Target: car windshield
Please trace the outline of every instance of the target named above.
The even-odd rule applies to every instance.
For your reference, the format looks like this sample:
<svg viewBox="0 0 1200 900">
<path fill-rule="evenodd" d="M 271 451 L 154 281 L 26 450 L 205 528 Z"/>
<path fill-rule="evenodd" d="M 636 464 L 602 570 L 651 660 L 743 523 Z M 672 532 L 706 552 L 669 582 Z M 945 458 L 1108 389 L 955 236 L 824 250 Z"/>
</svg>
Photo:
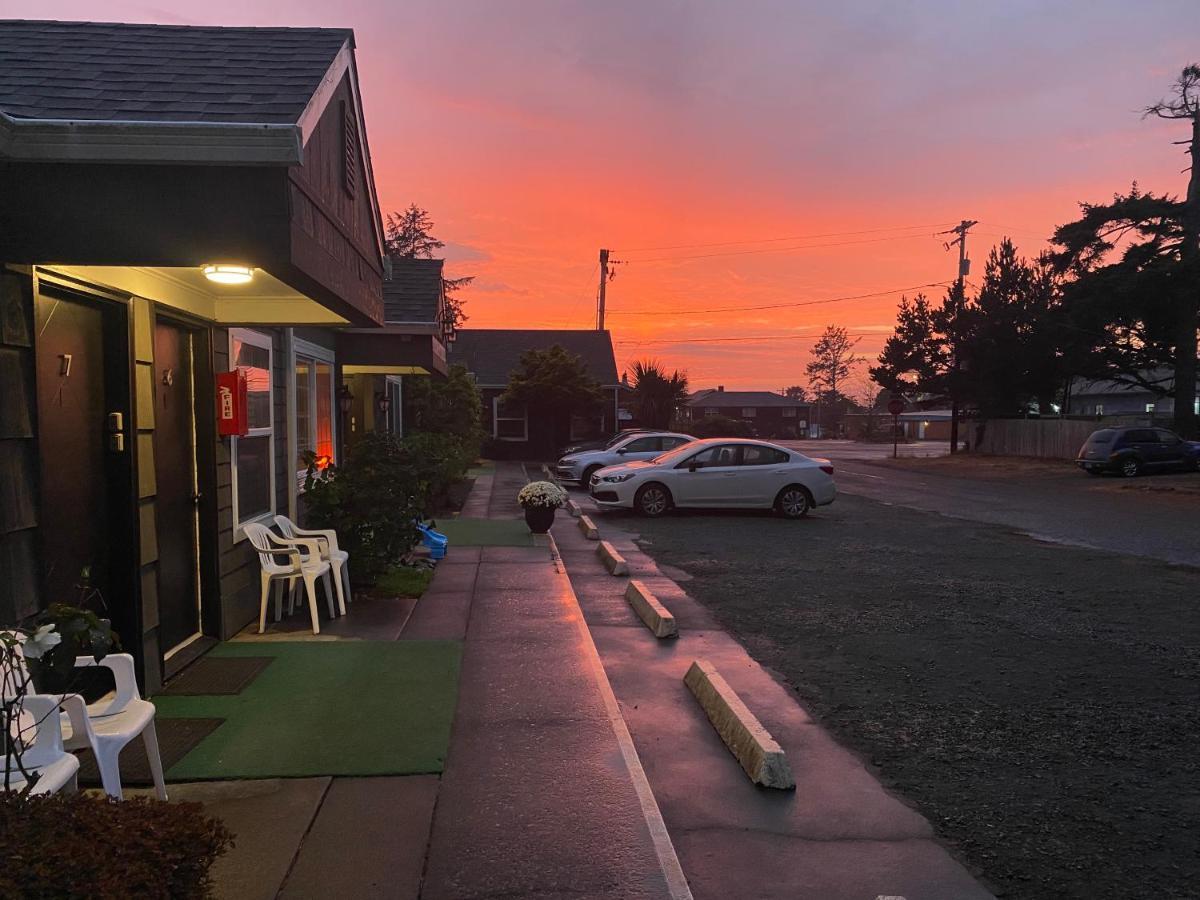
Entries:
<svg viewBox="0 0 1200 900">
<path fill-rule="evenodd" d="M 1111 429 L 1102 429 L 1092 433 L 1087 440 L 1087 444 L 1092 445 L 1103 445 L 1111 443 L 1117 432 Z"/>
<path fill-rule="evenodd" d="M 681 461 L 685 458 L 693 453 L 697 452 L 696 441 L 692 441 L 684 444 L 653 458 L 652 462 L 659 464 L 659 463 L 668 464 Z"/>
</svg>

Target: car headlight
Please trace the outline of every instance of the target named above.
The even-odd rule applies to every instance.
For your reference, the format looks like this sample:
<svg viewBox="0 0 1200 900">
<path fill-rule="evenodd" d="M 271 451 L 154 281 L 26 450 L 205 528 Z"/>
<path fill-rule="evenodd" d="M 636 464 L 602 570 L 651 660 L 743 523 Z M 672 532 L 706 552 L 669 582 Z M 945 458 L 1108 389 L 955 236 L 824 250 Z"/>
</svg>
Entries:
<svg viewBox="0 0 1200 900">
<path fill-rule="evenodd" d="M 629 480 L 634 477 L 634 473 L 626 473 L 622 474 L 602 476 L 601 481 L 609 483 L 621 483 Z"/>
</svg>

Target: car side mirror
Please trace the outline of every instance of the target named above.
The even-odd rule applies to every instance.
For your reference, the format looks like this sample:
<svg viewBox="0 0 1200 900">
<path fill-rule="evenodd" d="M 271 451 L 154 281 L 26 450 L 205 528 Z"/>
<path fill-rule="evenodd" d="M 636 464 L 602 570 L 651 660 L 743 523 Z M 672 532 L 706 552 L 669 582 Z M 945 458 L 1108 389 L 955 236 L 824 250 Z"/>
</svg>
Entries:
<svg viewBox="0 0 1200 900">
<path fill-rule="evenodd" d="M 688 471 L 692 473 L 696 472 L 698 468 L 698 464 L 694 461 L 693 461 L 688 464 Z"/>
</svg>

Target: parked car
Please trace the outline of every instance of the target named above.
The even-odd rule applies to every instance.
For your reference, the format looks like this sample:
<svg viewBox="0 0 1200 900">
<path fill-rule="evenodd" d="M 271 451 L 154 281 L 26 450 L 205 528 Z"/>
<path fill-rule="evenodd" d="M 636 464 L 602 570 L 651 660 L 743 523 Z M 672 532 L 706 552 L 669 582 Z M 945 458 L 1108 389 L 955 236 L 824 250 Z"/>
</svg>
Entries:
<svg viewBox="0 0 1200 900">
<path fill-rule="evenodd" d="M 601 508 L 627 508 L 649 517 L 661 516 L 674 507 L 773 508 L 784 517 L 795 519 L 805 516 L 811 508 L 832 503 L 837 495 L 832 465 L 828 460 L 812 458 L 793 450 L 762 441 L 724 438 L 713 438 L 691 442 L 650 460 L 629 462 L 596 471 L 589 479 L 589 493 Z"/>
<path fill-rule="evenodd" d="M 1134 477 L 1146 471 L 1173 469 L 1197 470 L 1200 466 L 1200 442 L 1186 441 L 1168 429 L 1144 427 L 1102 428 L 1092 433 L 1080 449 L 1075 463 L 1086 472 L 1095 475 L 1111 472 L 1127 477 Z"/>
<path fill-rule="evenodd" d="M 652 459 L 669 450 L 695 440 L 692 436 L 675 432 L 659 431 L 639 431 L 621 435 L 608 446 L 600 449 L 570 453 L 560 458 L 555 467 L 556 475 L 562 480 L 579 482 L 581 486 L 586 487 L 593 473 L 603 468 L 628 461 Z"/>
<path fill-rule="evenodd" d="M 659 430 L 644 428 L 623 429 L 616 434 L 608 437 L 574 443 L 560 450 L 557 456 L 561 457 L 585 451 L 604 449 L 612 446 L 623 439 L 633 434 L 654 432 Z"/>
</svg>

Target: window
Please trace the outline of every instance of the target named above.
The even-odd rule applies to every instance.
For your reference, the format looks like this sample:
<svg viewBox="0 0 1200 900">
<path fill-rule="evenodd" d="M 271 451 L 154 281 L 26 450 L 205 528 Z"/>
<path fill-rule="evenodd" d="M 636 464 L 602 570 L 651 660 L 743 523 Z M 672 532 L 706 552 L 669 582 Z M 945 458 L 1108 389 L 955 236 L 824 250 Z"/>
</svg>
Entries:
<svg viewBox="0 0 1200 900">
<path fill-rule="evenodd" d="M 247 329 L 230 329 L 230 357 L 232 366 L 242 371 L 247 381 L 248 432 L 245 437 L 231 437 L 231 474 L 233 501 L 233 515 L 236 526 L 268 518 L 275 513 L 273 398 L 272 371 L 273 356 L 271 335 Z"/>
<path fill-rule="evenodd" d="M 793 407 L 785 407 L 782 411 L 782 416 L 786 418 L 793 418 L 797 417 L 798 413 L 797 408 Z"/>
<path fill-rule="evenodd" d="M 1095 407 L 1095 414 L 1099 416 L 1104 414 L 1104 408 L 1102 404 L 1097 403 Z"/>
<path fill-rule="evenodd" d="M 641 437 L 630 441 L 619 449 L 627 453 L 636 453 L 659 452 L 661 449 L 661 439 L 657 437 Z"/>
<path fill-rule="evenodd" d="M 742 448 L 737 445 L 718 445 L 709 447 L 681 462 L 676 468 L 690 468 L 693 464 L 698 468 L 738 466 L 738 458 Z"/>
<path fill-rule="evenodd" d="M 710 407 L 706 407 L 704 410 L 704 415 L 709 417 L 716 416 L 720 414 L 720 410 L 718 408 Z"/>
<path fill-rule="evenodd" d="M 1144 412 L 1149 413 L 1154 413 L 1155 409 L 1155 403 L 1146 403 Z"/>
<path fill-rule="evenodd" d="M 297 339 L 295 343 L 295 368 L 294 375 L 296 451 L 295 469 L 298 482 L 301 488 L 306 477 L 308 465 L 307 458 L 310 453 L 317 457 L 317 467 L 322 469 L 334 460 L 335 450 L 333 417 L 336 406 L 333 371 L 334 355 L 331 350 Z"/>
<path fill-rule="evenodd" d="M 1157 430 L 1158 438 L 1162 443 L 1173 446 L 1182 443 L 1181 438 L 1172 432 L 1159 429 L 1161 430 Z"/>
<path fill-rule="evenodd" d="M 662 450 L 665 451 L 672 450 L 686 443 L 690 442 L 688 438 L 680 437 L 664 437 L 662 440 Z"/>
<path fill-rule="evenodd" d="M 498 396 L 493 398 L 493 436 L 498 440 L 519 442 L 528 440 L 528 419 L 527 410 L 524 405 L 502 404 Z"/>
<path fill-rule="evenodd" d="M 741 464 L 745 466 L 762 465 L 775 465 L 785 463 L 789 460 L 788 454 L 773 448 L 750 445 L 745 445 L 743 449 Z"/>
<path fill-rule="evenodd" d="M 403 413 L 402 401 L 403 397 L 401 376 L 386 376 L 386 387 L 387 395 L 390 401 L 388 416 L 388 427 L 390 432 L 399 437 L 403 436 Z"/>
<path fill-rule="evenodd" d="M 756 417 L 757 409 L 753 407 L 748 407 L 746 408 L 742 408 L 741 413 L 742 417 L 747 418 L 751 418 Z"/>
</svg>

